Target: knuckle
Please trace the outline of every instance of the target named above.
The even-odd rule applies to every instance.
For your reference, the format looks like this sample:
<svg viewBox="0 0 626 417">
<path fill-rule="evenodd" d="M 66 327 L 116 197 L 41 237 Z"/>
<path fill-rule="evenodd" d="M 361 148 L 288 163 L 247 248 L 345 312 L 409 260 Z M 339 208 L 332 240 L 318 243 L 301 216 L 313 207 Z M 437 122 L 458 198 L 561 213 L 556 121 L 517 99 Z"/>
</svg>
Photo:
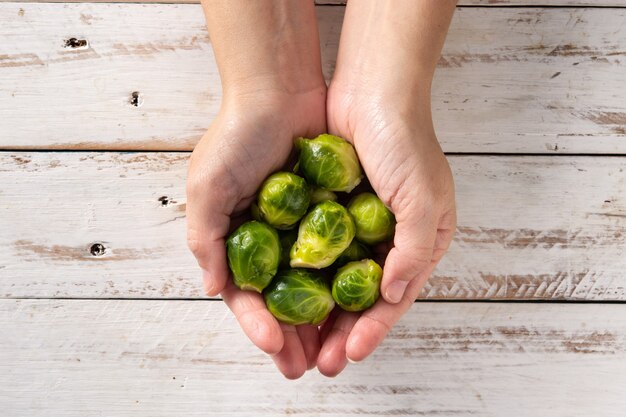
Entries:
<svg viewBox="0 0 626 417">
<path fill-rule="evenodd" d="M 430 250 L 425 250 L 420 254 L 415 254 L 410 258 L 410 262 L 411 268 L 415 273 L 417 273 L 425 269 L 430 265 L 432 258 L 433 253 L 431 248 Z"/>
<path fill-rule="evenodd" d="M 194 255 L 200 261 L 204 254 L 204 249 L 203 240 L 200 235 L 198 231 L 190 228 L 187 234 L 187 245 L 189 249 Z"/>
<path fill-rule="evenodd" d="M 215 169 L 208 169 L 202 172 L 196 173 L 189 177 L 186 184 L 186 190 L 188 199 L 196 199 L 214 197 L 222 201 L 229 201 L 237 198 L 240 185 L 232 170 L 227 168 L 219 168 Z"/>
<path fill-rule="evenodd" d="M 188 198 L 192 199 L 191 198 L 199 194 L 199 191 L 203 188 L 203 184 L 201 182 L 201 178 L 197 175 L 190 175 L 187 180 L 186 183 L 186 191 Z"/>
</svg>

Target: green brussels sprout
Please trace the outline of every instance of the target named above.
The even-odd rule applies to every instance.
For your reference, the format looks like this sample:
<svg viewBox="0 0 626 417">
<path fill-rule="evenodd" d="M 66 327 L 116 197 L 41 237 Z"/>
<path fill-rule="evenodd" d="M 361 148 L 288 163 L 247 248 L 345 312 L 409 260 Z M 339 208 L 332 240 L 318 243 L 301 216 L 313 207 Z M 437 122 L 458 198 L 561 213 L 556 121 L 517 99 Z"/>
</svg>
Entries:
<svg viewBox="0 0 626 417">
<path fill-rule="evenodd" d="M 279 232 L 279 235 L 281 247 L 281 257 L 280 266 L 283 268 L 289 268 L 290 260 L 290 252 L 297 239 L 298 235 L 298 230 L 295 228 L 288 230 Z"/>
<path fill-rule="evenodd" d="M 380 286 L 383 271 L 377 263 L 370 259 L 365 259 L 360 261 L 350 262 L 338 270 L 333 280 L 332 287 L 332 296 L 336 303 L 344 310 L 353 312 L 362 311 L 372 306 L 380 296 Z"/>
<path fill-rule="evenodd" d="M 383 203 L 377 196 L 371 193 L 362 193 L 355 197 L 348 205 L 348 210 L 354 220 L 356 228 L 356 238 L 361 241 L 371 245 L 389 240 L 393 237 L 396 222 L 393 214 Z"/>
<path fill-rule="evenodd" d="M 371 257 L 371 252 L 369 248 L 360 242 L 354 239 L 350 244 L 346 250 L 342 253 L 332 265 L 334 268 L 339 268 L 350 262 L 363 260 Z"/>
<path fill-rule="evenodd" d="M 296 139 L 296 145 L 300 152 L 298 165 L 300 171 L 307 181 L 331 191 L 337 191 L 350 192 L 359 184 L 362 178 L 362 172 L 356 152 L 350 143 L 336 136 L 328 134 L 323 134 L 312 140 L 303 138 Z"/>
<path fill-rule="evenodd" d="M 301 221 L 298 232 L 298 238 L 290 253 L 290 267 L 301 267 L 321 269 L 330 265 L 338 258 L 349 245 L 355 236 L 355 228 L 353 220 L 346 209 L 338 203 L 330 201 L 325 201 L 316 205 Z"/>
<path fill-rule="evenodd" d="M 261 187 L 258 196 L 258 207 L 261 218 L 275 228 L 284 230 L 293 227 L 307 211 L 310 200 L 310 190 L 305 180 L 297 175 L 287 172 L 278 172 L 267 178 Z"/>
<path fill-rule="evenodd" d="M 260 293 L 270 282 L 276 273 L 280 262 L 281 250 L 278 233 L 268 225 L 257 221 L 251 221 L 241 225 L 227 239 L 227 250 L 228 264 L 233 275 L 233 283 L 242 290 L 252 290 Z"/>
<path fill-rule="evenodd" d="M 263 292 L 267 308 L 277 319 L 285 323 L 294 325 L 309 324 L 317 325 L 323 321 L 333 309 L 335 304 L 328 283 L 320 276 L 312 271 L 300 269 L 281 270 Z"/>
<path fill-rule="evenodd" d="M 314 205 L 323 201 L 337 201 L 337 195 L 333 192 L 320 187 L 312 187 L 311 190 L 310 204 Z"/>
</svg>

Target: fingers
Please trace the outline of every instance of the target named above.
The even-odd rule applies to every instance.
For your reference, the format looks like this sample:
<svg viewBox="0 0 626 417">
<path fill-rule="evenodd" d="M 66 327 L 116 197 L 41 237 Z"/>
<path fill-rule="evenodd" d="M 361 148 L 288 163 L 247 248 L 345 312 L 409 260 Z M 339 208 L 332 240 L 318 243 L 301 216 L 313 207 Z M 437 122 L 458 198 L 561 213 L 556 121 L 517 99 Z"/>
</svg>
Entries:
<svg viewBox="0 0 626 417">
<path fill-rule="evenodd" d="M 395 323 L 402 317 L 415 301 L 428 278 L 450 245 L 456 225 L 456 217 L 454 210 L 443 216 L 437 228 L 435 226 L 434 248 L 431 252 L 431 259 L 427 266 L 414 279 L 409 282 L 406 291 L 398 304 L 391 304 L 381 297 L 372 308 L 364 312 L 351 331 L 346 343 L 346 355 L 348 359 L 356 362 L 364 359 L 372 353 L 384 339 Z"/>
<path fill-rule="evenodd" d="M 437 222 L 429 217 L 416 218 L 411 214 L 398 218 L 394 240 L 394 246 L 389 252 L 384 267 L 383 279 L 381 283 L 381 292 L 386 302 L 394 304 L 400 302 L 409 283 L 425 271 L 430 266 L 437 233 Z"/>
<path fill-rule="evenodd" d="M 244 332 L 255 345 L 265 352 L 271 355 L 280 372 L 287 378 L 296 379 L 302 376 L 306 370 L 315 366 L 320 347 L 317 327 L 304 325 L 296 327 L 278 322 L 267 309 L 261 294 L 250 291 L 242 291 L 237 288 L 229 281 L 221 294 L 226 304 L 233 312 Z"/>
<path fill-rule="evenodd" d="M 238 321 L 244 332 L 255 345 L 265 352 L 271 355 L 276 354 L 282 351 L 286 343 L 285 338 L 278 322 L 267 309 L 261 294 L 249 291 L 240 291 L 232 282 L 228 281 L 226 286 L 221 294 L 224 301 L 234 314 Z"/>
<path fill-rule="evenodd" d="M 434 262 L 416 279 L 410 282 L 404 295 L 400 302 L 396 304 L 391 304 L 380 298 L 373 307 L 363 313 L 350 332 L 346 342 L 346 357 L 350 360 L 355 362 L 362 361 L 373 352 L 384 339 L 389 331 L 393 326 L 406 312 L 411 306 L 419 294 L 427 279 L 435 266 Z"/>
<path fill-rule="evenodd" d="M 306 369 L 308 370 L 312 369 L 316 366 L 319 353 L 321 347 L 320 344 L 320 337 L 318 328 L 316 326 L 308 325 L 301 325 L 296 327 L 297 332 L 301 342 L 302 347 L 303 347 L 306 360 Z"/>
<path fill-rule="evenodd" d="M 206 176 L 204 181 L 202 176 L 190 174 L 187 187 L 187 206 L 186 210 L 187 224 L 187 240 L 189 248 L 196 258 L 198 263 L 202 270 L 202 275 L 205 293 L 210 296 L 214 296 L 221 292 L 225 285 L 229 275 L 226 260 L 225 238 L 228 233 L 230 217 L 233 207 L 230 207 L 236 199 L 229 196 L 222 191 L 224 184 L 230 184 L 231 190 L 235 188 L 227 176 Z M 223 185 L 217 186 L 216 183 L 221 181 Z"/>
<path fill-rule="evenodd" d="M 436 264 L 441 260 L 443 256 L 448 250 L 456 230 L 456 210 L 453 210 L 443 215 L 439 223 L 432 259 Z"/>
<path fill-rule="evenodd" d="M 325 339 L 320 352 L 317 363 L 318 369 L 322 374 L 329 377 L 333 377 L 339 374 L 345 367 L 347 363 L 346 348 L 346 344 L 350 331 L 357 321 L 359 317 L 359 313 L 340 312 L 332 324 L 332 326 Z"/>
<path fill-rule="evenodd" d="M 281 373 L 288 379 L 296 379 L 301 377 L 307 369 L 307 358 L 298 332 L 294 326 L 281 323 L 280 328 L 284 336 L 284 343 L 282 349 L 277 353 L 272 356 L 272 358 Z"/>
</svg>

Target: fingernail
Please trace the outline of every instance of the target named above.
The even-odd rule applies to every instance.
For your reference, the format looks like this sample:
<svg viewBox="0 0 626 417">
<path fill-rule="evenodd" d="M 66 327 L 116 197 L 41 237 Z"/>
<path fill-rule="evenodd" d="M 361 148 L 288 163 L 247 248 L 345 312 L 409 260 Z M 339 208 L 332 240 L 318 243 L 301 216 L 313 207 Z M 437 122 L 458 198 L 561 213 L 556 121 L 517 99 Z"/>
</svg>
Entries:
<svg viewBox="0 0 626 417">
<path fill-rule="evenodd" d="M 353 360 L 348 357 L 347 358 L 348 362 L 352 364 L 356 364 L 360 362 L 358 361 Z"/>
<path fill-rule="evenodd" d="M 408 284 L 408 281 L 401 280 L 397 280 L 388 286 L 386 293 L 386 297 L 390 302 L 395 303 L 399 303 L 402 298 L 404 294 L 406 288 Z"/>
</svg>

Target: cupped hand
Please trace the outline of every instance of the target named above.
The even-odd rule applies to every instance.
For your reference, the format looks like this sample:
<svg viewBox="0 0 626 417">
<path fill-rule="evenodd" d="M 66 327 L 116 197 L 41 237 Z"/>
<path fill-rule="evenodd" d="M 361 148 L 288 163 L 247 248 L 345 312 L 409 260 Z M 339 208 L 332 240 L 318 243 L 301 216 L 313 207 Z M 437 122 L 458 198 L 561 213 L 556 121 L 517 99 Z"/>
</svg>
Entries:
<svg viewBox="0 0 626 417">
<path fill-rule="evenodd" d="M 272 357 L 280 371 L 288 378 L 296 378 L 315 365 L 320 346 L 318 329 L 314 326 L 290 326 L 279 323 L 266 308 L 262 296 L 258 293 L 240 290 L 232 283 L 226 261 L 225 239 L 234 228 L 245 219 L 256 192 L 265 178 L 285 165 L 293 148 L 293 138 L 300 136 L 312 137 L 326 131 L 325 110 L 325 87 L 303 93 L 287 94 L 282 92 L 262 91 L 225 98 L 218 115 L 191 155 L 187 182 L 187 222 L 188 244 L 202 270 L 204 288 L 207 295 L 214 296 L 220 293 L 226 304 L 233 312 L 244 331 L 254 344 Z"/>
<path fill-rule="evenodd" d="M 395 236 L 386 256 L 381 287 L 381 297 L 374 306 L 362 313 L 335 312 L 321 329 L 322 346 L 318 359 L 318 368 L 324 375 L 336 376 L 346 365 L 346 360 L 359 361 L 365 359 L 383 340 L 391 328 L 414 302 L 430 274 L 449 247 L 456 225 L 454 185 L 450 168 L 437 140 L 433 127 L 429 103 L 410 102 L 390 95 L 360 94 L 332 83 L 328 91 L 327 117 L 329 132 L 350 140 L 354 144 L 365 172 L 374 190 L 395 215 L 397 222 Z"/>
</svg>

